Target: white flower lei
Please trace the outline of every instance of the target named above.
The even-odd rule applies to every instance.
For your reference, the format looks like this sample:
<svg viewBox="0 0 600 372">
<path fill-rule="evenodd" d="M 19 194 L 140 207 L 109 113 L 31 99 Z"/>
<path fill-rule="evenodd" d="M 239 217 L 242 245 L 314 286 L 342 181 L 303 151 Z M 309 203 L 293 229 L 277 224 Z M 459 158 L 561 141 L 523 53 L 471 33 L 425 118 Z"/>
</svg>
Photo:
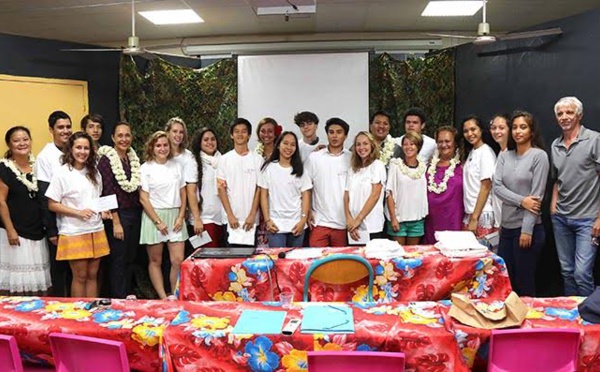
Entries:
<svg viewBox="0 0 600 372">
<path fill-rule="evenodd" d="M 394 139 L 388 134 L 387 136 L 382 143 L 383 145 L 381 148 L 379 156 L 379 160 L 381 161 L 387 166 L 394 153 L 395 143 Z"/>
<path fill-rule="evenodd" d="M 140 161 L 135 151 L 131 148 L 127 149 L 127 154 L 131 169 L 131 180 L 128 181 L 120 158 L 117 152 L 113 147 L 107 146 L 103 146 L 99 148 L 98 153 L 101 156 L 107 156 L 111 165 L 111 169 L 119 186 L 126 192 L 130 193 L 136 191 L 139 187 L 141 183 L 140 166 Z"/>
<path fill-rule="evenodd" d="M 264 146 L 262 142 L 258 142 L 255 148 L 255 153 L 260 156 L 262 157 L 264 152 Z"/>
<path fill-rule="evenodd" d="M 18 181 L 22 183 L 27 188 L 29 192 L 38 192 L 38 184 L 37 179 L 33 171 L 35 161 L 35 157 L 30 153 L 28 161 L 30 166 L 32 170 L 31 175 L 32 173 L 32 180 L 27 179 L 27 173 L 21 172 L 17 167 L 14 161 L 15 160 L 2 158 L 0 161 L 2 163 L 14 173 Z"/>
<path fill-rule="evenodd" d="M 400 168 L 400 172 L 412 179 L 417 179 L 421 178 L 424 174 L 426 170 L 425 163 L 417 159 L 418 166 L 416 168 L 412 168 L 406 165 L 404 161 L 401 158 L 391 159 L 390 163 L 396 165 Z"/>
<path fill-rule="evenodd" d="M 435 183 L 435 177 L 437 166 L 440 160 L 439 156 L 439 152 L 436 150 L 432 159 L 430 166 L 428 170 L 428 190 L 437 194 L 441 194 L 447 190 L 448 184 L 449 179 L 454 176 L 454 171 L 457 165 L 460 164 L 459 155 L 457 151 L 455 155 L 452 159 L 451 158 L 449 167 L 445 170 L 443 178 L 439 185 Z"/>
</svg>

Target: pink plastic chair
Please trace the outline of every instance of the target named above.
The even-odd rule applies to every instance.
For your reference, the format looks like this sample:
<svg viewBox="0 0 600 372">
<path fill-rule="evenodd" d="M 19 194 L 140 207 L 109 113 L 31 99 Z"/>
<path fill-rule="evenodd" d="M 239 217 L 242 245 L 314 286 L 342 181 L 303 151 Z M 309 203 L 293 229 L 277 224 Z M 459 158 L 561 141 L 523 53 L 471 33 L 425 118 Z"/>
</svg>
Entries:
<svg viewBox="0 0 600 372">
<path fill-rule="evenodd" d="M 345 372 L 349 371 L 356 372 L 404 372 L 405 354 L 400 352 L 384 352 L 362 351 L 338 352 L 330 352 L 308 351 L 308 372 Z"/>
<path fill-rule="evenodd" d="M 17 343 L 14 336 L 4 335 L 0 335 L 0 371 L 7 372 L 24 372 L 47 371 L 51 371 L 54 369 L 50 367 L 23 366 Z"/>
<path fill-rule="evenodd" d="M 536 328 L 532 329 L 493 330 L 491 335 L 488 368 L 488 372 L 517 372 L 534 371 L 570 372 L 577 371 L 578 353 L 580 341 L 580 331 L 576 329 L 544 328 Z"/>
<path fill-rule="evenodd" d="M 104 372 L 108 371 L 115 372 L 121 372 L 130 371 L 130 369 L 125 346 L 123 342 L 90 337 L 58 333 L 50 333 L 49 337 L 57 372 Z"/>
</svg>

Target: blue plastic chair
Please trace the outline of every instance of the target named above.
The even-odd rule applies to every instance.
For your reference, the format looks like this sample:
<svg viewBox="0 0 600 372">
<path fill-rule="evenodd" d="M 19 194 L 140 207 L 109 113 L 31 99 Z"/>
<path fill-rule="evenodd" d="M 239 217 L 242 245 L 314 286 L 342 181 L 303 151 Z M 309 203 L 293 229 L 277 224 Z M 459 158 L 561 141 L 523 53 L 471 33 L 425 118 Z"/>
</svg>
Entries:
<svg viewBox="0 0 600 372">
<path fill-rule="evenodd" d="M 374 272 L 372 267 L 368 260 L 360 256 L 347 254 L 334 254 L 314 261 L 306 273 L 305 278 L 303 296 L 303 301 L 307 303 L 308 299 L 309 283 L 311 277 L 324 283 L 333 284 L 346 284 L 356 282 L 368 276 L 368 301 L 373 303 L 373 292 Z"/>
</svg>

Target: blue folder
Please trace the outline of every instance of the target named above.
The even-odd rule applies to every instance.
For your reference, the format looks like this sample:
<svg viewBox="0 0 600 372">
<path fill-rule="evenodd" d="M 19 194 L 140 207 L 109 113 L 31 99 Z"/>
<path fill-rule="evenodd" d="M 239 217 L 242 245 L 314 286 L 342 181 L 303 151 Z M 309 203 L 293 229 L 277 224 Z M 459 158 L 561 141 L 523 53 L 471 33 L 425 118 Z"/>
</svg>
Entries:
<svg viewBox="0 0 600 372">
<path fill-rule="evenodd" d="M 275 311 L 253 310 L 244 310 L 230 333 L 237 334 L 281 334 L 282 329 L 286 314 L 286 311 Z"/>
<path fill-rule="evenodd" d="M 344 304 L 330 304 L 326 305 L 309 305 L 303 312 L 303 317 L 301 325 L 301 333 L 313 334 L 316 333 L 330 334 L 345 333 L 354 333 L 354 321 L 352 308 Z"/>
</svg>

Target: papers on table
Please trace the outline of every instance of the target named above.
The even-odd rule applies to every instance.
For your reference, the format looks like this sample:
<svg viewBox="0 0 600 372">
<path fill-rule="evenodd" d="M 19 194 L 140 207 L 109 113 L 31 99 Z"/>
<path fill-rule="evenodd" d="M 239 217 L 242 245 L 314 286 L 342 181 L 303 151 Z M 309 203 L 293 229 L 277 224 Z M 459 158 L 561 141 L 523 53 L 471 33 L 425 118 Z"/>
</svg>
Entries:
<svg viewBox="0 0 600 372">
<path fill-rule="evenodd" d="M 244 310 L 235 325 L 231 332 L 234 334 L 281 334 L 282 329 L 286 314 L 286 311 L 275 311 L 253 310 Z"/>
<path fill-rule="evenodd" d="M 370 241 L 366 244 L 365 251 L 365 258 L 384 259 L 388 259 L 405 256 L 405 252 L 403 248 L 400 244 L 395 241 L 390 240 L 386 239 L 375 239 Z"/>
<path fill-rule="evenodd" d="M 361 224 L 359 228 L 358 229 L 359 239 L 355 240 L 352 238 L 350 233 L 346 234 L 348 235 L 348 239 L 349 245 L 366 245 L 370 240 L 370 235 L 368 231 L 365 226 Z"/>
<path fill-rule="evenodd" d="M 315 333 L 331 334 L 334 333 L 354 333 L 354 322 L 352 309 L 347 304 L 333 304 L 319 305 L 306 307 L 303 312 L 303 317 L 301 325 L 301 332 L 310 334 Z"/>
<path fill-rule="evenodd" d="M 228 242 L 231 244 L 247 245 L 254 246 L 256 226 L 248 231 L 244 230 L 241 226 L 236 229 L 231 229 L 228 224 L 227 230 L 228 228 L 228 235 L 229 233 Z"/>
<path fill-rule="evenodd" d="M 193 248 L 195 249 L 213 241 L 211 237 L 207 231 L 202 231 L 204 232 L 200 235 L 194 235 L 189 238 L 189 241 Z"/>
<path fill-rule="evenodd" d="M 287 252 L 285 258 L 290 259 L 300 259 L 319 258 L 323 256 L 323 248 L 298 248 Z"/>
<path fill-rule="evenodd" d="M 118 208 L 118 204 L 117 199 L 115 194 L 106 196 L 96 199 L 92 200 L 91 204 L 90 209 L 98 213 L 106 211 L 110 211 Z"/>
<path fill-rule="evenodd" d="M 466 257 L 478 257 L 486 255 L 488 251 L 487 247 L 479 243 L 473 232 L 469 231 L 435 231 L 435 237 L 438 242 L 434 246 L 439 249 L 440 253 L 448 257 L 453 257 L 457 258 Z"/>
</svg>

